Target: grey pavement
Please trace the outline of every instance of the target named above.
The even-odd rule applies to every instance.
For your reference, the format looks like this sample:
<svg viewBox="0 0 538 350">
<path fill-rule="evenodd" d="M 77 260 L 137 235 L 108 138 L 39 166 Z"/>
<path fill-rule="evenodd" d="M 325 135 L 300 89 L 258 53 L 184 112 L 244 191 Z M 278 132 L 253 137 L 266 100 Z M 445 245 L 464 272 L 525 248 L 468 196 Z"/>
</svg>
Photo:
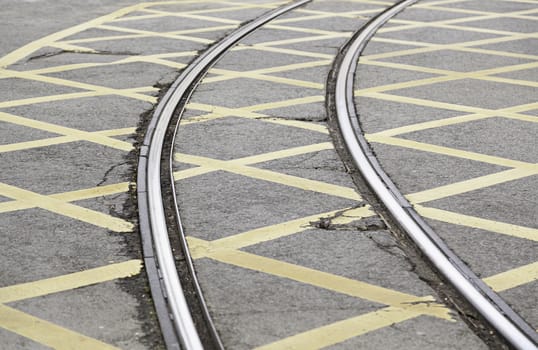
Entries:
<svg viewBox="0 0 538 350">
<path fill-rule="evenodd" d="M 349 173 L 353 166 L 341 160 L 333 144 L 338 131 L 328 128 L 325 106 L 325 82 L 338 49 L 356 29 L 395 1 L 351 0 L 314 0 L 308 5 L 283 16 L 246 38 L 216 64 L 193 94 L 178 131 L 174 167 L 179 208 L 196 269 L 213 321 L 227 349 L 333 348 L 338 349 L 481 349 L 501 346 L 482 332 L 475 333 L 452 305 L 435 273 L 385 222 L 375 210 L 378 204 L 366 193 L 359 192 Z M 137 141 L 142 137 L 144 121 L 160 95 L 197 53 L 244 22 L 283 3 L 271 1 L 60 1 L 0 1 L 0 159 L 3 168 L 0 177 L 0 342 L 5 349 L 164 349 L 142 261 L 134 191 Z M 537 238 L 536 195 L 536 44 L 537 8 L 531 1 L 424 1 L 391 20 L 371 41 L 358 67 L 356 100 L 364 130 L 386 171 L 432 226 L 462 258 L 536 328 Z"/>
</svg>

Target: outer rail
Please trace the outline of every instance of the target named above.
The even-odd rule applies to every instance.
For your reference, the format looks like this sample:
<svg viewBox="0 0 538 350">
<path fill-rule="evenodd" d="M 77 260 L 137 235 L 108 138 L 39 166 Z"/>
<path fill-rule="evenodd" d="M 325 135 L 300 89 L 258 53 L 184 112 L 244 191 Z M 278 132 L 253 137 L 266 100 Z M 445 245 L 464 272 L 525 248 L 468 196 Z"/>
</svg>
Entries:
<svg viewBox="0 0 538 350">
<path fill-rule="evenodd" d="M 149 277 L 152 294 L 167 347 L 173 349 L 197 350 L 203 347 L 195 327 L 186 301 L 175 265 L 170 243 L 161 191 L 161 159 L 167 130 L 177 110 L 180 118 L 186 101 L 196 86 L 210 67 L 218 60 L 223 53 L 260 26 L 289 11 L 305 4 L 312 0 L 298 0 L 268 12 L 239 28 L 203 53 L 182 72 L 158 104 L 150 122 L 140 151 L 137 184 L 140 224 L 146 268 Z"/>
<path fill-rule="evenodd" d="M 367 43 L 379 28 L 395 15 L 419 0 L 403 0 L 383 12 L 358 31 L 342 49 L 343 58 L 336 65 L 336 82 L 332 92 L 338 121 L 345 144 L 355 164 L 372 189 L 387 208 L 396 221 L 437 269 L 486 320 L 516 349 L 537 349 L 537 333 L 495 293 L 472 272 L 446 245 L 420 217 L 382 169 L 362 133 L 359 123 L 353 97 L 354 78 L 358 60 Z"/>
</svg>

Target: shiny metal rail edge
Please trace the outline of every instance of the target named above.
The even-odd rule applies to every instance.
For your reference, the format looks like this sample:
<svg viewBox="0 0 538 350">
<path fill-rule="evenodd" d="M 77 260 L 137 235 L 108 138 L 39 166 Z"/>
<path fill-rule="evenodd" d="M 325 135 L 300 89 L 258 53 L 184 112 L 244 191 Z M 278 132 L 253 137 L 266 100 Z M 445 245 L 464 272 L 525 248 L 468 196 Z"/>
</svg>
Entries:
<svg viewBox="0 0 538 350">
<path fill-rule="evenodd" d="M 417 213 L 399 191 L 381 167 L 362 133 L 354 102 L 354 83 L 355 73 L 360 55 L 375 32 L 391 18 L 419 0 L 403 0 L 391 7 L 373 19 L 356 33 L 341 50 L 342 60 L 335 65 L 336 79 L 333 95 L 338 123 L 346 146 L 355 164 L 373 190 L 400 226 L 436 268 L 487 321 L 516 349 L 537 349 L 536 332 L 494 292 L 467 267 L 446 245 Z"/>
<path fill-rule="evenodd" d="M 180 118 L 186 101 L 203 76 L 222 54 L 240 40 L 262 25 L 283 14 L 307 3 L 312 0 L 299 0 L 272 10 L 239 28 L 197 57 L 182 73 L 159 102 L 149 123 L 143 143 L 140 148 L 137 183 L 140 225 L 145 264 L 156 309 L 167 348 L 176 349 L 182 348 L 186 350 L 204 349 L 193 322 L 180 282 L 170 244 L 161 192 L 161 157 L 167 131 L 175 112 L 180 111 Z"/>
</svg>

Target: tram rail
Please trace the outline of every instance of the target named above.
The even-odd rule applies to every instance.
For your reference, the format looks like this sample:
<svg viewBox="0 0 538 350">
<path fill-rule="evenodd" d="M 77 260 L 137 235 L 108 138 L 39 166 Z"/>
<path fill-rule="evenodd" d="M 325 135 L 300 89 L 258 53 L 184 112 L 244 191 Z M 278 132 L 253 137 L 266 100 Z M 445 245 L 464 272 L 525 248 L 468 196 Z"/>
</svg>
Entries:
<svg viewBox="0 0 538 350">
<path fill-rule="evenodd" d="M 538 335 L 535 330 L 473 272 L 466 265 L 440 238 L 412 207 L 382 168 L 364 136 L 359 121 L 354 100 L 354 79 L 360 55 L 374 34 L 393 17 L 419 0 L 403 0 L 381 13 L 356 32 L 352 37 L 341 49 L 341 59 L 337 59 L 333 68 L 334 83 L 330 84 L 334 89 L 328 91 L 330 102 L 334 107 L 340 130 L 347 149 L 353 161 L 366 181 L 399 225 L 441 274 L 477 311 L 485 319 L 516 349 L 537 349 Z"/>
<path fill-rule="evenodd" d="M 266 23 L 283 14 L 307 3 L 312 0 L 298 0 L 268 12 L 240 27 L 196 58 L 175 81 L 157 106 L 147 129 L 140 153 L 138 170 L 137 189 L 142 236 L 148 244 L 144 244 L 144 253 L 153 297 L 165 340 L 168 348 L 182 348 L 188 350 L 204 349 L 186 301 L 175 265 L 167 227 L 161 184 L 162 176 L 172 176 L 172 174 L 161 174 L 161 161 L 165 144 L 165 137 L 170 127 L 178 128 L 170 123 L 178 111 L 177 123 L 179 123 L 185 104 L 193 90 L 208 70 L 218 59 L 221 55 L 232 47 L 240 40 Z M 222 347 L 215 330 L 209 325 L 210 331 L 219 347 Z M 186 258 L 190 260 L 184 235 L 181 239 Z M 191 276 L 196 281 L 191 260 L 189 263 Z M 207 320 L 210 319 L 206 308 L 202 305 Z M 196 286 L 197 292 L 201 293 L 200 287 Z"/>
</svg>

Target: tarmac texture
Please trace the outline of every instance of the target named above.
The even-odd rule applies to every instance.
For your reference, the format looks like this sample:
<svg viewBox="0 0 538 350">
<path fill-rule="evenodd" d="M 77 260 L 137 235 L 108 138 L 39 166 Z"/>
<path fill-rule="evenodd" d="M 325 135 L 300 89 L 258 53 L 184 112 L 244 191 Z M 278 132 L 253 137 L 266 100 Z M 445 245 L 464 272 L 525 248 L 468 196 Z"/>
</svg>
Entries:
<svg viewBox="0 0 538 350">
<path fill-rule="evenodd" d="M 537 107 L 538 67 L 536 3 L 528 2 L 494 1 L 488 2 L 469 1 L 430 6 L 428 11 L 412 6 L 389 22 L 395 26 L 381 29 L 361 57 L 356 77 L 356 100 L 362 126 L 380 162 L 406 197 L 456 254 L 494 290 L 498 292 L 534 329 L 538 329 L 538 242 L 538 212 L 536 208 L 536 192 L 538 177 L 538 125 L 535 111 Z"/>
<path fill-rule="evenodd" d="M 349 173 L 353 170 L 340 159 L 332 142 L 338 131 L 328 128 L 325 106 L 325 82 L 339 48 L 360 26 L 395 2 L 373 0 L 318 0 L 282 16 L 246 38 L 214 66 L 192 95 L 178 132 L 174 166 L 178 203 L 194 262 L 214 323 L 227 349 L 331 348 L 484 349 L 491 343 L 477 336 L 431 285 L 440 284 L 386 225 L 364 194 L 358 193 Z M 3 349 L 164 349 L 142 261 L 134 194 L 137 129 L 156 103 L 159 96 L 197 54 L 244 22 L 284 3 L 272 1 L 65 1 L 2 1 L 0 60 L 0 252 L 3 266 L 0 276 L 0 339 Z M 536 2 L 528 0 L 457 0 L 423 1 L 409 8 L 383 27 L 368 46 L 358 68 L 356 99 L 362 126 L 383 166 L 411 202 L 458 255 L 534 327 L 538 328 L 536 290 L 538 281 L 536 194 L 537 164 L 536 96 L 538 23 Z"/>
</svg>

